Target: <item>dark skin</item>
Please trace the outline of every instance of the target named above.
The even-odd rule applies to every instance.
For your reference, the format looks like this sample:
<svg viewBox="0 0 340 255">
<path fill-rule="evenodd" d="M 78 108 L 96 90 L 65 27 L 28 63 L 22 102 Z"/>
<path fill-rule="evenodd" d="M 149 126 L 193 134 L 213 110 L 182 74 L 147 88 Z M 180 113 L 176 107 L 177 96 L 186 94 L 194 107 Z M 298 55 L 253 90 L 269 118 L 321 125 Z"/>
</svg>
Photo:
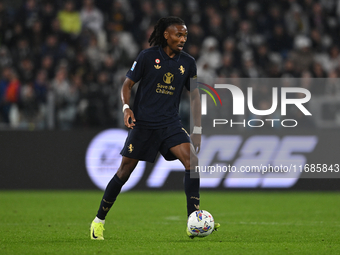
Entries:
<svg viewBox="0 0 340 255">
<path fill-rule="evenodd" d="M 183 143 L 169 149 L 175 157 L 176 156 L 182 163 L 186 170 L 194 169 L 194 167 L 199 163 L 196 155 L 200 150 L 201 138 L 201 134 L 192 134 L 191 139 L 193 143 L 193 147 L 190 143 Z M 167 45 L 163 49 L 166 54 L 171 58 L 172 58 L 182 50 L 187 39 L 188 32 L 186 25 L 170 25 L 164 32 L 164 37 L 167 41 Z M 117 176 L 123 181 L 127 181 L 132 172 L 136 166 L 139 160 L 130 158 L 123 156 L 121 164 L 117 172 Z M 195 126 L 201 126 L 201 109 L 199 92 L 197 88 L 190 92 L 190 97 L 192 109 L 191 109 L 193 116 Z M 123 105 L 129 103 L 131 95 L 131 90 L 135 83 L 130 78 L 126 78 L 123 84 L 121 92 L 121 97 Z M 124 123 L 126 127 L 133 129 L 136 121 L 133 111 L 127 107 L 124 112 Z"/>
</svg>

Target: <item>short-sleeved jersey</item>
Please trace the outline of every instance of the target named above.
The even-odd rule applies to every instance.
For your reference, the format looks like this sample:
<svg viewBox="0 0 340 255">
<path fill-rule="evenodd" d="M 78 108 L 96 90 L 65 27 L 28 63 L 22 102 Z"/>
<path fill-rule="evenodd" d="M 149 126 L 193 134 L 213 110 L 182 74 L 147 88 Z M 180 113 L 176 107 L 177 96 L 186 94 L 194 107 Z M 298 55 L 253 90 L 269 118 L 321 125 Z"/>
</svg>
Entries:
<svg viewBox="0 0 340 255">
<path fill-rule="evenodd" d="M 138 56 L 126 76 L 134 82 L 140 81 L 135 98 L 133 110 L 136 120 L 136 127 L 144 127 L 153 129 L 165 127 L 180 120 L 179 111 L 179 103 L 184 86 L 190 91 L 190 78 L 195 78 L 197 75 L 196 63 L 193 57 L 183 51 L 171 58 L 167 55 L 161 47 L 156 46 L 142 51 Z"/>
</svg>

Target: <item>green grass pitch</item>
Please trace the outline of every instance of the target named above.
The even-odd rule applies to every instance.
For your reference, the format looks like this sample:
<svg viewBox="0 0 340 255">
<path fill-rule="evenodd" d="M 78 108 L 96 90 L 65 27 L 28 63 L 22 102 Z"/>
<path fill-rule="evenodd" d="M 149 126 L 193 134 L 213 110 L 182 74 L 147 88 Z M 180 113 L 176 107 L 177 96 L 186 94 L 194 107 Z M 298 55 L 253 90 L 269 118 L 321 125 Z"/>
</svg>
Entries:
<svg viewBox="0 0 340 255">
<path fill-rule="evenodd" d="M 96 213 L 102 195 L 101 191 L 0 191 L 0 254 L 101 254 L 268 254 L 340 254 L 340 193 L 304 192 L 217 192 L 201 191 L 201 208 L 210 211 L 217 222 L 221 223 L 220 230 L 205 238 L 190 239 L 185 235 L 186 218 L 185 197 L 183 192 L 129 192 L 121 194 L 106 219 L 104 241 L 90 241 L 89 226 Z"/>
</svg>

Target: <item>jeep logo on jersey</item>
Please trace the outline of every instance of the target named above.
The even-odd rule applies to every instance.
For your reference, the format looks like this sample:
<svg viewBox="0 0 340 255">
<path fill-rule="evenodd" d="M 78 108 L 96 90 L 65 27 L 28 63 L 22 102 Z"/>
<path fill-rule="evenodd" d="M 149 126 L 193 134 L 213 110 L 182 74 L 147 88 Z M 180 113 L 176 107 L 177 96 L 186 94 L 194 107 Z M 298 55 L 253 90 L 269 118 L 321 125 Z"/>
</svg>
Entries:
<svg viewBox="0 0 340 255">
<path fill-rule="evenodd" d="M 99 188 L 103 190 L 106 188 L 107 184 L 111 179 L 114 175 L 119 167 L 121 162 L 120 152 L 124 145 L 126 137 L 128 132 L 124 130 L 118 129 L 110 129 L 102 132 L 95 136 L 88 147 L 85 161 L 88 174 L 93 183 Z M 141 160 L 131 175 L 131 176 L 125 185 L 123 186 L 122 191 L 126 191 L 131 189 L 138 183 L 144 172 L 145 166 L 145 162 Z"/>
<path fill-rule="evenodd" d="M 174 78 L 174 75 L 172 73 L 168 72 L 165 74 L 164 73 L 163 80 L 166 84 L 171 84 Z"/>
</svg>

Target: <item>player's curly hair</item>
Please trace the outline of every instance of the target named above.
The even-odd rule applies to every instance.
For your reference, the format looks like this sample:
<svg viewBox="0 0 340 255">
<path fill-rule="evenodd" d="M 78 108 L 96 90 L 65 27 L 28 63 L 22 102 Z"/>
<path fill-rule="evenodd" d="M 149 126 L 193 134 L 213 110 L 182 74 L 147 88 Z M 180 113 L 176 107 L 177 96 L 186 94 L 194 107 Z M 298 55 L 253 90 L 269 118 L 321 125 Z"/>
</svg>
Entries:
<svg viewBox="0 0 340 255">
<path fill-rule="evenodd" d="M 151 47 L 152 45 L 164 47 L 167 45 L 167 42 L 165 38 L 164 37 L 164 32 L 166 29 L 168 27 L 172 25 L 185 25 L 184 21 L 181 19 L 177 17 L 173 16 L 169 16 L 169 17 L 159 19 L 154 27 L 154 29 L 148 41 Z"/>
</svg>

